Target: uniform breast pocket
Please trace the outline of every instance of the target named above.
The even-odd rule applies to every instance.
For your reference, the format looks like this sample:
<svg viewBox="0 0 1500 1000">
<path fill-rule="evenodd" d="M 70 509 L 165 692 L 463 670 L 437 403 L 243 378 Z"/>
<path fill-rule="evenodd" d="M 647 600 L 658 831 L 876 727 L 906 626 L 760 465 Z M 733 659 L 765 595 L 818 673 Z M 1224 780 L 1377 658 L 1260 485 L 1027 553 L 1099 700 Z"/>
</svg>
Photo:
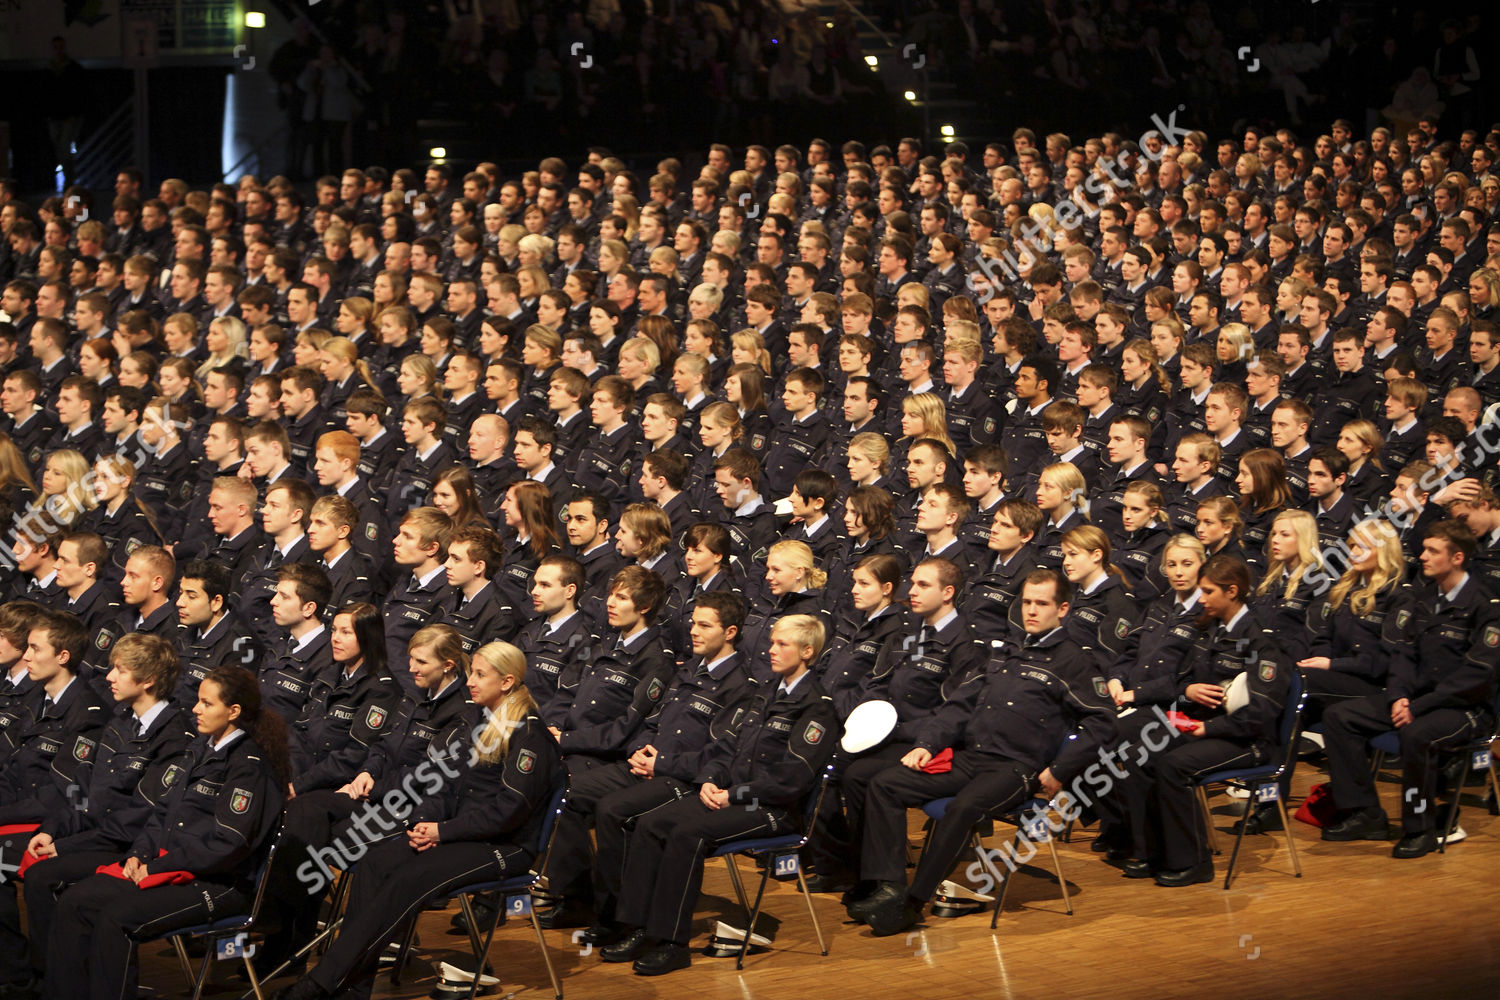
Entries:
<svg viewBox="0 0 1500 1000">
<path fill-rule="evenodd" d="M 591 694 L 591 704 L 588 710 L 589 716 L 598 722 L 621 715 L 627 711 L 633 700 L 637 678 L 625 672 L 610 670 L 601 675 Z"/>
</svg>

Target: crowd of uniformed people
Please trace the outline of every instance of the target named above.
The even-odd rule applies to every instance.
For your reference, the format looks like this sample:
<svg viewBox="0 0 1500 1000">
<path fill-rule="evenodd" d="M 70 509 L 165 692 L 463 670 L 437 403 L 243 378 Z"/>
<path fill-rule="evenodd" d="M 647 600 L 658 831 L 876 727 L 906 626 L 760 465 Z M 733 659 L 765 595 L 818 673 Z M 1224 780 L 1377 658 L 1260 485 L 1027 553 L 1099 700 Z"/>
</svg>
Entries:
<svg viewBox="0 0 1500 1000">
<path fill-rule="evenodd" d="M 1 182 L 0 510 L 9 532 L 0 635 L 0 997 L 120 997 L 136 989 L 136 945 L 249 905 L 259 878 L 267 884 L 261 968 L 294 962 L 286 997 L 368 996 L 385 947 L 446 889 L 523 873 L 538 862 L 549 804 L 567 786 L 537 902 L 542 919 L 648 976 L 688 966 L 704 860 L 718 844 L 809 829 L 807 891 L 834 894 L 878 936 L 906 931 L 963 861 L 975 825 L 1082 786 L 1108 761 L 1117 779 L 1080 816 L 1104 862 L 1165 887 L 1211 881 L 1214 867 L 1195 782 L 1211 772 L 1277 762 L 1294 691 L 1309 692 L 1304 726 L 1321 734 L 1331 800 L 1323 840 L 1393 840 L 1397 859 L 1434 852 L 1455 786 L 1446 751 L 1492 733 L 1500 641 L 1500 370 L 1496 133 L 1357 135 L 1343 119 L 1322 134 L 1044 136 L 1023 129 L 975 154 L 963 145 L 712 147 L 695 175 L 668 158 L 638 172 L 603 149 L 506 178 L 495 167 L 351 170 L 317 180 L 311 200 L 281 177 L 197 190 L 123 169 L 106 204 L 77 189 L 34 207 Z M 1366 741 L 1394 729 L 1402 745 L 1399 833 L 1392 838 Z M 304 957 L 340 872 L 347 874 L 345 919 L 310 968 Z M 908 871 L 909 811 L 948 797 L 918 866 Z M 1249 804 L 1239 821 L 1253 834 L 1283 825 L 1274 803 Z M 876 701 L 895 719 L 866 738 L 844 722 Z M 1144 736 L 1158 719 L 1174 720 L 1164 746 Z"/>
</svg>

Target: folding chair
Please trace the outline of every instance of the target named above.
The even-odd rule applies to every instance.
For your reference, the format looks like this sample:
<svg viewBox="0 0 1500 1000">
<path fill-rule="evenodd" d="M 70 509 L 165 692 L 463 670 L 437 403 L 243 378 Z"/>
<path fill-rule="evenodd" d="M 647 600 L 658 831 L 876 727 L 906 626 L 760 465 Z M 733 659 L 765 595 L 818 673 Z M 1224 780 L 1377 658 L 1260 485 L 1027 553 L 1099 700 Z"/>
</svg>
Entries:
<svg viewBox="0 0 1500 1000">
<path fill-rule="evenodd" d="M 244 944 L 250 935 L 261 930 L 261 912 L 266 893 L 272 863 L 281 844 L 281 831 L 279 827 L 257 875 L 255 892 L 248 912 L 223 916 L 208 922 L 136 939 L 136 944 L 146 944 L 166 938 L 172 943 L 186 980 L 193 985 L 192 1000 L 200 1000 L 213 962 L 217 958 L 228 960 L 241 958 L 256 1000 L 264 1000 L 260 982 L 256 975 L 251 957 L 253 950 Z M 192 972 L 184 939 L 203 939 L 205 943 L 205 956 L 196 978 Z"/>
<path fill-rule="evenodd" d="M 1286 805 L 1280 794 L 1279 782 L 1295 762 L 1295 750 L 1301 716 L 1307 700 L 1306 688 L 1300 671 L 1293 669 L 1290 673 L 1286 704 L 1278 727 L 1277 738 L 1280 751 L 1279 761 L 1248 768 L 1228 769 L 1207 774 L 1196 781 L 1196 789 L 1203 812 L 1205 825 L 1213 854 L 1220 854 L 1206 790 L 1212 785 L 1221 784 L 1249 792 L 1248 809 L 1263 801 L 1275 801 L 1282 821 L 1284 834 L 1296 877 L 1300 878 L 1302 874 Z M 1241 822 L 1225 877 L 1223 889 L 1229 889 L 1233 872 L 1248 823 Z"/>
<path fill-rule="evenodd" d="M 1482 768 L 1487 771 L 1490 787 L 1488 808 L 1491 815 L 1500 815 L 1500 780 L 1497 776 L 1491 747 L 1496 740 L 1500 740 L 1500 694 L 1497 695 L 1491 710 L 1497 720 L 1487 733 L 1454 747 L 1443 748 L 1442 752 L 1462 754 L 1463 764 L 1442 830 L 1438 836 L 1440 853 L 1445 853 L 1447 841 L 1456 828 L 1463 787 L 1474 770 Z M 1373 751 L 1372 773 L 1378 773 L 1387 757 L 1400 757 L 1400 738 L 1395 730 L 1371 738 L 1367 743 Z"/>
<path fill-rule="evenodd" d="M 787 874 L 794 870 L 815 931 L 822 955 L 826 956 L 828 951 L 804 876 L 799 853 L 809 839 L 822 798 L 832 777 L 833 770 L 831 766 L 826 768 L 804 804 L 802 832 L 772 837 L 742 839 L 724 843 L 709 853 L 709 858 L 724 857 L 739 901 L 748 914 L 745 933 L 736 962 L 736 970 L 741 969 L 754 932 L 766 888 L 774 869 L 776 874 Z M 734 858 L 741 853 L 764 859 L 762 879 L 753 905 L 749 905 Z"/>
<path fill-rule="evenodd" d="M 1056 839 L 1049 830 L 1044 817 L 1051 807 L 1048 799 L 1036 797 L 1008 812 L 982 820 L 971 832 L 971 842 L 982 865 L 1002 887 L 992 914 L 991 929 L 995 929 L 1011 880 L 1008 874 L 1003 877 L 984 848 L 980 827 L 996 820 L 1014 825 L 1032 841 L 1042 840 L 1047 844 L 1060 887 L 1067 914 L 1073 914 L 1067 883 L 1061 869 L 1060 856 L 1056 848 Z M 929 801 L 922 806 L 923 811 L 934 824 L 943 819 L 954 798 L 950 796 Z M 921 850 L 924 854 L 932 833 L 929 825 Z"/>
<path fill-rule="evenodd" d="M 524 874 L 456 887 L 434 897 L 433 901 L 444 901 L 458 898 L 467 921 L 467 928 L 474 964 L 474 974 L 469 993 L 469 1000 L 476 996 L 483 976 L 483 966 L 494 935 L 505 909 L 497 906 L 481 943 L 478 933 L 479 924 L 472 906 L 473 897 L 483 894 L 497 894 L 502 902 L 513 896 L 522 896 L 525 902 L 513 910 L 516 914 L 529 916 L 550 978 L 556 1000 L 563 1000 L 563 990 L 550 957 L 535 910 L 530 904 L 530 894 L 540 879 L 540 872 L 545 870 L 548 857 L 552 848 L 557 819 L 566 805 L 568 790 L 566 771 L 560 770 L 540 833 L 542 849 L 530 869 Z M 415 924 L 414 919 L 396 958 L 394 973 L 398 977 L 409 955 Z"/>
</svg>

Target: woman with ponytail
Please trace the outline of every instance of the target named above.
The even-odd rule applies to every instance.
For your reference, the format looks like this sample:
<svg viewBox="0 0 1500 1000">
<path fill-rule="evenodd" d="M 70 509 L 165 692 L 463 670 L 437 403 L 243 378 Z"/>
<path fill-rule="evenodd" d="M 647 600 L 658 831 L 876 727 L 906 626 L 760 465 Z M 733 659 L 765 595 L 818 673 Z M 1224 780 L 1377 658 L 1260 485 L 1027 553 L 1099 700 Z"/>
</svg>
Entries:
<svg viewBox="0 0 1500 1000">
<path fill-rule="evenodd" d="M 338 935 L 316 967 L 279 996 L 299 1000 L 316 1000 L 343 994 L 367 997 L 386 943 L 397 938 L 431 898 L 462 884 L 517 875 L 529 869 L 542 849 L 541 830 L 549 800 L 562 769 L 561 755 L 525 685 L 525 655 L 510 643 L 496 642 L 478 648 L 471 662 L 468 681 L 472 746 L 467 761 L 453 775 L 434 768 L 428 780 L 439 787 L 420 802 L 405 821 L 405 832 L 377 843 L 361 861 L 350 883 L 349 904 Z"/>
<path fill-rule="evenodd" d="M 1111 563 L 1111 547 L 1105 532 L 1097 526 L 1085 524 L 1067 531 L 1060 540 L 1063 572 L 1073 587 L 1073 600 L 1064 622 L 1065 627 L 1080 646 L 1093 650 L 1102 672 L 1110 667 L 1126 652 L 1131 629 L 1139 615 L 1139 606 L 1131 596 L 1120 569 Z"/>
<path fill-rule="evenodd" d="M 275 712 L 263 710 L 257 677 L 240 666 L 225 666 L 212 670 L 200 685 L 194 712 L 199 736 L 177 764 L 152 773 L 138 792 L 157 807 L 122 860 L 73 886 L 60 895 L 48 940 L 45 997 L 137 996 L 136 938 L 203 923 L 225 914 L 249 911 L 258 870 L 281 819 L 284 792 L 291 777 L 284 724 Z"/>
<path fill-rule="evenodd" d="M 348 398 L 356 389 L 364 387 L 379 391 L 369 365 L 360 357 L 355 342 L 345 337 L 334 337 L 326 342 L 318 352 L 317 365 L 325 379 L 320 402 L 330 423 L 342 428 L 346 417 L 345 404 Z"/>
</svg>

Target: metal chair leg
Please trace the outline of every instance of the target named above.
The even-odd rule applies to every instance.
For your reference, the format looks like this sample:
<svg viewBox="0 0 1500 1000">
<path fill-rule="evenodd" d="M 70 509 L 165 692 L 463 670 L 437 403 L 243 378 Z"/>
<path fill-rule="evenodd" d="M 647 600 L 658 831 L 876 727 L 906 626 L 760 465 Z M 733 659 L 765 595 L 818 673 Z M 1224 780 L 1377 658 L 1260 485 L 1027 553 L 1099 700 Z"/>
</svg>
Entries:
<svg viewBox="0 0 1500 1000">
<path fill-rule="evenodd" d="M 1459 781 L 1454 789 L 1454 794 L 1444 824 L 1442 833 L 1439 839 L 1439 854 L 1445 853 L 1447 838 L 1451 836 L 1456 826 L 1463 789 L 1471 772 L 1472 754 L 1466 753 Z"/>
<path fill-rule="evenodd" d="M 1385 757 L 1384 751 L 1377 749 L 1372 756 L 1371 773 L 1372 778 L 1377 776 L 1383 766 Z"/>
<path fill-rule="evenodd" d="M 504 910 L 503 900 L 495 909 L 482 945 L 478 945 L 476 936 L 473 911 L 469 895 L 462 895 L 460 899 L 469 924 L 471 938 L 475 943 L 473 976 L 469 993 L 468 1000 L 475 1000 L 486 962 L 486 958 L 495 932 Z"/>
<path fill-rule="evenodd" d="M 1058 879 L 1067 914 L 1073 916 L 1073 909 L 1071 905 L 1069 892 L 1066 880 L 1061 869 L 1060 857 L 1055 844 L 1055 838 L 1049 836 L 1047 840 L 1053 863 Z"/>
<path fill-rule="evenodd" d="M 555 1000 L 563 1000 L 563 989 L 559 981 L 547 948 L 542 929 L 534 909 L 531 915 L 531 920 L 551 983 L 554 991 Z"/>
<path fill-rule="evenodd" d="M 395 963 L 392 970 L 392 983 L 400 986 L 402 974 L 416 935 L 417 917 L 420 913 L 420 909 L 412 918 L 403 936 L 402 943 L 398 951 Z"/>
<path fill-rule="evenodd" d="M 799 857 L 798 876 L 799 885 L 811 919 L 819 945 L 822 956 L 828 955 L 828 947 L 825 943 L 814 907 L 811 900 L 811 894 L 808 890 Z"/>
<path fill-rule="evenodd" d="M 724 859 L 728 868 L 732 884 L 735 890 L 740 905 L 747 914 L 750 908 L 748 899 L 744 892 L 742 882 L 733 855 L 725 854 Z"/>
<path fill-rule="evenodd" d="M 1254 801 L 1254 791 L 1250 789 L 1251 795 L 1247 802 L 1247 810 L 1239 826 L 1231 856 L 1226 872 L 1223 888 L 1229 890 L 1233 872 L 1248 824 L 1248 820 L 1253 811 Z M 1212 825 L 1211 818 L 1206 811 L 1207 806 L 1205 794 L 1205 823 L 1212 832 Z"/>
<path fill-rule="evenodd" d="M 768 857 L 766 866 L 763 870 L 761 882 L 754 905 L 750 913 L 740 951 L 737 957 L 736 966 L 737 970 L 743 970 L 743 961 L 747 953 L 757 920 L 774 861 Z"/>
<path fill-rule="evenodd" d="M 254 964 L 250 955 L 246 954 L 242 956 L 247 976 L 250 981 L 253 993 L 257 1000 L 264 1000 L 260 981 L 257 976 L 254 969 Z"/>
<path fill-rule="evenodd" d="M 215 956 L 216 942 L 212 939 L 208 940 L 208 949 L 195 982 L 191 1000 L 201 1000 L 202 994 L 207 982 L 209 971 Z"/>
<path fill-rule="evenodd" d="M 171 939 L 185 980 L 190 984 L 194 982 L 196 978 L 191 966 L 181 935 L 174 935 Z"/>
<path fill-rule="evenodd" d="M 1302 872 L 1293 834 L 1293 830 L 1285 802 L 1278 796 L 1278 807 L 1283 825 L 1283 831 L 1289 853 L 1293 864 L 1295 877 L 1302 878 Z"/>
<path fill-rule="evenodd" d="M 1214 855 L 1222 854 L 1218 845 L 1216 830 L 1214 826 L 1206 789 L 1202 786 L 1198 786 L 1196 790 L 1203 814 L 1204 823 L 1210 848 Z"/>
<path fill-rule="evenodd" d="M 460 906 L 465 918 L 466 929 L 471 949 L 478 961 L 480 957 L 480 942 L 478 932 L 478 927 L 470 895 L 464 894 L 459 897 Z"/>
<path fill-rule="evenodd" d="M 1493 815 L 1500 815 L 1500 777 L 1492 760 L 1488 773 L 1489 780 L 1491 787 L 1491 796 L 1489 804 L 1489 812 Z"/>
</svg>

